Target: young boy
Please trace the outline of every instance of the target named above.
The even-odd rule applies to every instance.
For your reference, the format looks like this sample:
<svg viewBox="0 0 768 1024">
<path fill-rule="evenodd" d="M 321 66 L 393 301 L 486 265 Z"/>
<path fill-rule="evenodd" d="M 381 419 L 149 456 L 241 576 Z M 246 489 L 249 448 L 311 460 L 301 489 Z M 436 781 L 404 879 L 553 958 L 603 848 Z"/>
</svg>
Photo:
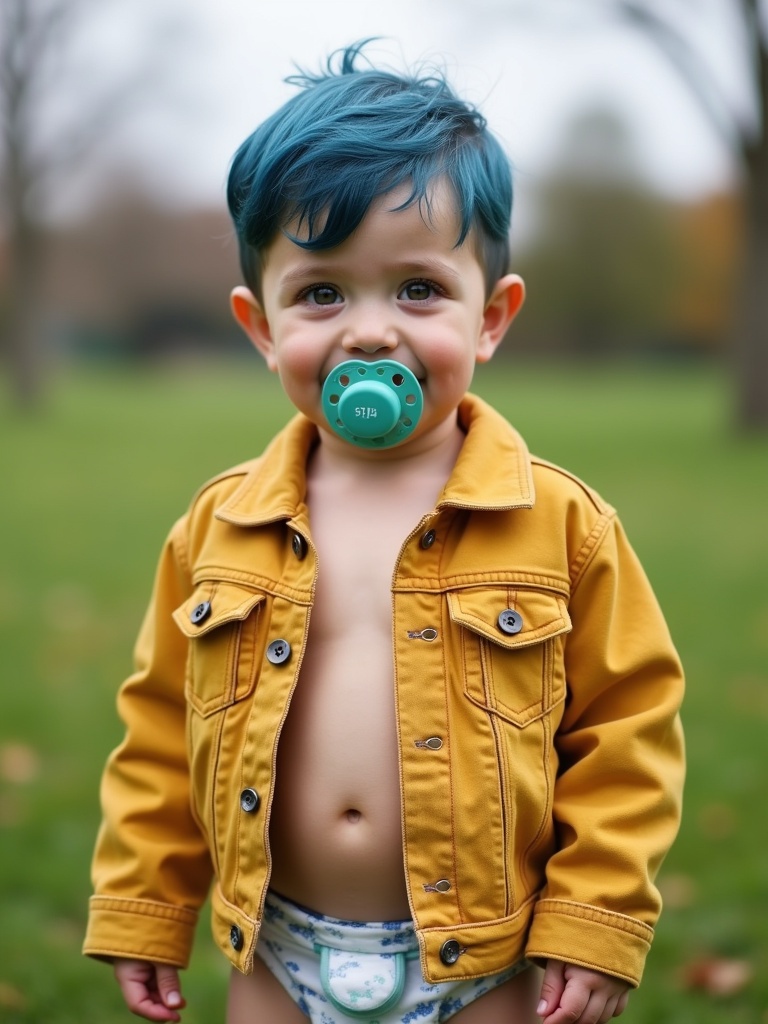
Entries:
<svg viewBox="0 0 768 1024">
<path fill-rule="evenodd" d="M 170 533 L 136 652 L 137 667 L 119 695 L 127 735 L 106 766 L 86 953 L 112 961 L 128 1008 L 151 1021 L 180 1021 L 179 971 L 188 960 L 197 913 L 212 884 L 213 935 L 233 965 L 227 1021 L 232 1024 L 454 1021 L 458 1024 L 603 1022 L 621 1013 L 640 978 L 660 902 L 652 880 L 677 828 L 682 772 L 680 667 L 655 599 L 612 509 L 575 477 L 529 454 L 519 434 L 485 403 L 467 393 L 475 364 L 489 361 L 523 302 L 523 282 L 507 270 L 511 185 L 508 162 L 478 113 L 454 96 L 440 75 L 407 78 L 362 65 L 359 45 L 344 52 L 251 135 L 233 159 L 228 191 L 246 283 L 232 292 L 233 314 L 299 411 L 262 456 L 208 482 Z"/>
</svg>

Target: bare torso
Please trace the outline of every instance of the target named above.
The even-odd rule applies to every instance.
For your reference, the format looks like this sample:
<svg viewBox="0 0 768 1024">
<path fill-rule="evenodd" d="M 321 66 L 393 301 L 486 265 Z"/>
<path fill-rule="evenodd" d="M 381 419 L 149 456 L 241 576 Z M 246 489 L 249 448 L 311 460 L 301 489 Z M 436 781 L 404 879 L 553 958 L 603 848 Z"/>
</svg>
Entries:
<svg viewBox="0 0 768 1024">
<path fill-rule="evenodd" d="M 318 583 L 304 661 L 279 746 L 276 789 L 270 832 L 273 866 L 271 884 L 280 894 L 322 913 L 350 920 L 403 920 L 410 917 L 403 867 L 400 791 L 392 658 L 392 575 L 401 546 L 426 512 L 432 509 L 445 477 L 409 477 L 409 486 L 399 486 L 391 473 L 377 473 L 365 478 L 347 472 L 325 475 L 310 472 L 308 491 L 311 528 L 319 559 Z"/>
</svg>

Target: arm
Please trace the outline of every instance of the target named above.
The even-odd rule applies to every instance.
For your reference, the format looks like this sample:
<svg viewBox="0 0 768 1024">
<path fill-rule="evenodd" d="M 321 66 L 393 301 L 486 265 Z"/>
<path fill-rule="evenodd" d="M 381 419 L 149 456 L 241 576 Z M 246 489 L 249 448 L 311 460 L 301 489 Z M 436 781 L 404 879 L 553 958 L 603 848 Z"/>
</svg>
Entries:
<svg viewBox="0 0 768 1024">
<path fill-rule="evenodd" d="M 152 600 L 136 645 L 136 671 L 122 687 L 117 704 L 126 728 L 124 741 L 110 757 L 102 781 L 103 820 L 93 861 L 94 895 L 91 900 L 89 924 L 83 952 L 105 959 L 126 958 L 183 966 L 188 962 L 198 910 L 206 896 L 213 871 L 205 842 L 191 811 L 189 769 L 186 750 L 186 711 L 184 694 L 187 642 L 170 617 L 189 595 L 191 588 L 185 557 L 184 519 L 172 531 L 159 564 Z"/>
<path fill-rule="evenodd" d="M 555 740 L 559 761 L 553 808 L 559 846 L 547 865 L 546 885 L 536 909 L 527 952 L 534 959 L 564 961 L 638 985 L 661 903 L 653 879 L 678 828 L 683 772 L 683 752 L 678 713 L 683 687 L 681 667 L 650 585 L 617 520 L 609 514 L 599 535 L 589 539 L 574 561 L 570 613 L 574 628 L 567 640 L 565 654 L 568 700 Z"/>
</svg>

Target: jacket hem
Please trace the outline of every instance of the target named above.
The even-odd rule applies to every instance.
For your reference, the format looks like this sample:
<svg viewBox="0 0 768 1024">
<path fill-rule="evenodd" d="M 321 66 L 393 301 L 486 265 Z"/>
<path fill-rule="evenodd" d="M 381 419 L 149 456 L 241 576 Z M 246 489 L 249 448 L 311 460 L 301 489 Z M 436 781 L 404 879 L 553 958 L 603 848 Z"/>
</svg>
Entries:
<svg viewBox="0 0 768 1024">
<path fill-rule="evenodd" d="M 90 899 L 89 923 L 82 950 L 85 956 L 110 960 L 118 957 L 153 961 L 183 968 L 188 966 L 198 914 L 188 909 L 149 900 L 95 896 Z"/>
<path fill-rule="evenodd" d="M 489 921 L 421 929 L 417 929 L 421 950 L 422 970 L 425 980 L 433 984 L 449 981 L 482 977 L 497 973 L 523 960 L 525 937 L 530 924 L 535 898 L 531 897 L 513 916 Z M 445 943 L 450 940 L 457 942 L 460 952 L 457 960 L 446 965 L 441 958 L 441 951 Z"/>
<path fill-rule="evenodd" d="M 539 962 L 554 959 L 575 964 L 623 979 L 635 988 L 639 985 L 653 936 L 653 928 L 638 919 L 589 905 L 567 900 L 543 899 L 537 904 L 526 947 L 526 957 Z"/>
</svg>

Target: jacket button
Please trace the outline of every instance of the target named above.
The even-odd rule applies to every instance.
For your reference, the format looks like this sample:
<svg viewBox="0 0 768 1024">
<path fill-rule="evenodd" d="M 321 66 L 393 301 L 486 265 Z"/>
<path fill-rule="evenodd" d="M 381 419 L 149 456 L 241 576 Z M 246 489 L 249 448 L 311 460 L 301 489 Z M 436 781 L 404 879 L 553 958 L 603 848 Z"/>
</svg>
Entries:
<svg viewBox="0 0 768 1024">
<path fill-rule="evenodd" d="M 198 625 L 205 621 L 211 613 L 211 603 L 208 601 L 203 601 L 196 606 L 190 613 L 190 620 L 193 624 Z"/>
<path fill-rule="evenodd" d="M 260 796 L 253 788 L 247 788 L 240 793 L 240 803 L 242 810 L 248 813 L 253 813 L 257 811 L 260 805 Z"/>
<path fill-rule="evenodd" d="M 454 939 L 449 939 L 442 946 L 439 953 L 440 959 L 445 966 L 450 966 L 454 965 L 462 954 L 463 950 L 458 941 Z"/>
<path fill-rule="evenodd" d="M 243 949 L 244 939 L 242 931 L 238 926 L 233 924 L 230 929 L 230 943 L 233 949 L 238 952 Z"/>
<path fill-rule="evenodd" d="M 498 617 L 498 626 L 505 634 L 514 635 L 520 632 L 523 627 L 523 618 L 519 613 L 511 609 L 505 609 Z"/>
<path fill-rule="evenodd" d="M 294 554 L 298 560 L 303 560 L 307 553 L 307 543 L 303 536 L 298 533 L 294 533 L 292 539 L 292 549 Z"/>
<path fill-rule="evenodd" d="M 267 659 L 271 664 L 280 665 L 287 661 L 291 655 L 291 645 L 285 639 L 276 639 L 269 644 L 266 653 Z"/>
<path fill-rule="evenodd" d="M 436 539 L 436 530 L 430 529 L 421 536 L 420 543 L 421 549 L 427 550 L 432 547 Z"/>
</svg>

